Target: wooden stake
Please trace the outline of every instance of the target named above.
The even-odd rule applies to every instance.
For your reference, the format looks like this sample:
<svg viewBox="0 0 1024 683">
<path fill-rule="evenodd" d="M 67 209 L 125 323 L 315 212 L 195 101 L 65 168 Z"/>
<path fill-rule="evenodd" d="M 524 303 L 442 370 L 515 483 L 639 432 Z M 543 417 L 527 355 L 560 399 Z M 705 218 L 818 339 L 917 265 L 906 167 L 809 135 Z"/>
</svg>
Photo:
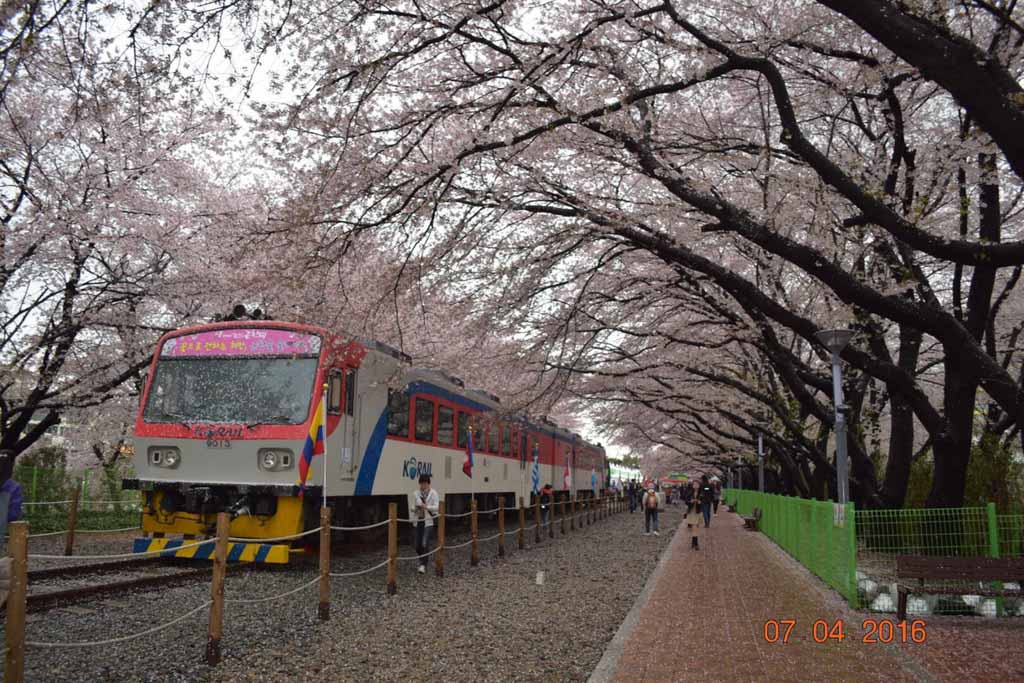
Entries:
<svg viewBox="0 0 1024 683">
<path fill-rule="evenodd" d="M 474 497 L 471 501 L 471 560 L 471 566 L 478 566 L 479 562 L 478 541 L 477 543 L 478 533 L 477 503 Z"/>
<path fill-rule="evenodd" d="M 505 557 L 505 531 L 504 508 L 504 497 L 498 496 L 498 528 L 499 532 L 498 541 L 498 557 L 501 558 Z"/>
<path fill-rule="evenodd" d="M 389 503 L 388 509 L 389 513 L 388 538 L 387 595 L 393 595 L 397 593 L 397 560 L 398 542 L 397 519 L 397 503 Z"/>
<path fill-rule="evenodd" d="M 24 676 L 24 639 L 26 608 L 27 580 L 27 552 L 28 522 L 16 521 L 8 525 L 9 540 L 9 552 L 11 561 L 10 572 L 10 586 L 6 606 L 6 639 L 5 674 L 4 681 L 11 683 L 22 683 Z"/>
<path fill-rule="evenodd" d="M 517 536 L 518 538 L 518 547 L 521 551 L 524 547 L 525 512 L 524 501 L 522 495 L 519 499 L 518 519 L 519 523 Z"/>
<path fill-rule="evenodd" d="M 540 501 L 540 497 L 536 496 L 534 504 L 535 520 L 535 543 L 539 544 L 541 541 L 541 530 Z"/>
<path fill-rule="evenodd" d="M 555 502 L 554 495 L 552 495 L 549 505 L 548 526 L 548 537 L 553 539 L 555 536 L 554 526 L 555 528 Z"/>
<path fill-rule="evenodd" d="M 439 505 L 437 521 L 437 536 L 438 550 L 436 554 L 436 574 L 439 578 L 444 576 L 444 568 L 445 560 L 444 556 L 445 540 L 445 502 L 440 500 Z"/>
<path fill-rule="evenodd" d="M 330 582 L 329 578 L 331 561 L 331 531 L 330 527 L 331 517 L 330 509 L 324 505 L 320 512 L 320 550 L 319 567 L 320 571 L 318 616 L 321 621 L 328 621 L 330 617 Z"/>
<path fill-rule="evenodd" d="M 576 497 L 571 495 L 570 500 L 570 531 L 576 530 Z"/>
<path fill-rule="evenodd" d="M 211 598 L 212 602 L 209 615 L 208 640 L 206 651 L 206 663 L 211 666 L 215 666 L 221 662 L 221 641 L 223 629 L 224 589 L 230 520 L 229 513 L 223 512 L 217 515 L 217 537 L 214 553 L 213 573 L 211 585 Z"/>
<path fill-rule="evenodd" d="M 76 481 L 76 485 L 72 491 L 68 517 L 65 548 L 64 552 L 65 556 L 72 556 L 74 547 L 74 539 L 77 522 L 78 507 L 80 494 L 80 487 Z"/>
<path fill-rule="evenodd" d="M 566 501 L 567 500 L 563 499 L 558 502 L 561 508 L 560 521 L 560 529 L 563 536 L 566 534 Z"/>
</svg>

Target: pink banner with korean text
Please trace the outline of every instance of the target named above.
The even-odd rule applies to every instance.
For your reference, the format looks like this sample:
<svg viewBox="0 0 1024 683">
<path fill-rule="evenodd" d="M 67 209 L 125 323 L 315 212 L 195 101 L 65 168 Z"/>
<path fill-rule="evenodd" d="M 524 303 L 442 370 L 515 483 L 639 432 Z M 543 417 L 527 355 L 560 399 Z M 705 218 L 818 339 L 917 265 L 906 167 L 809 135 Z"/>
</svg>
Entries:
<svg viewBox="0 0 1024 683">
<path fill-rule="evenodd" d="M 214 330 L 171 338 L 164 342 L 160 356 L 167 358 L 277 355 L 303 355 L 318 354 L 321 347 L 321 340 L 319 336 L 310 334 L 270 328 L 239 328 L 235 329 Z"/>
</svg>

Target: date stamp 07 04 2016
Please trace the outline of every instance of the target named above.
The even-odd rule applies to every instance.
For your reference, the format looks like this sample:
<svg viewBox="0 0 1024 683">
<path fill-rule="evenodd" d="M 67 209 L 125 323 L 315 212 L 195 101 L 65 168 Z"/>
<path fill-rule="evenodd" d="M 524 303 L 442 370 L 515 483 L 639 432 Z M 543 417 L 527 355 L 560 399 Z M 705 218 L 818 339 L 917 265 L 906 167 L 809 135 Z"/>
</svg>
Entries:
<svg viewBox="0 0 1024 683">
<path fill-rule="evenodd" d="M 859 634 L 863 643 L 915 643 L 922 644 L 927 641 L 926 624 L 924 620 L 896 621 L 885 619 L 869 619 L 863 620 Z M 814 621 L 810 633 L 813 642 L 821 644 L 833 641 L 842 641 L 848 637 L 857 637 L 848 633 L 843 618 L 833 621 L 823 620 Z M 790 619 L 769 619 L 764 623 L 763 636 L 766 643 L 789 643 L 792 637 L 802 635 L 800 629 L 795 629 L 798 620 Z"/>
</svg>

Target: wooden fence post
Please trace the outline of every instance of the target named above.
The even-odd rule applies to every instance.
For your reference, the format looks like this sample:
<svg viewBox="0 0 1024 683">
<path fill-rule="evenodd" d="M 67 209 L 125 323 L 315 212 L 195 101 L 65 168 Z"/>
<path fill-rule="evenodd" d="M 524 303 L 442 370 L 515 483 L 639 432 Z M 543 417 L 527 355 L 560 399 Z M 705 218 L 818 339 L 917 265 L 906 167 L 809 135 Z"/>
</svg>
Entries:
<svg viewBox="0 0 1024 683">
<path fill-rule="evenodd" d="M 498 528 L 499 532 L 498 541 L 498 557 L 501 558 L 505 557 L 505 533 L 504 510 L 504 497 L 498 496 Z"/>
<path fill-rule="evenodd" d="M 574 531 L 576 528 L 576 499 L 575 495 L 570 495 L 570 531 Z"/>
<path fill-rule="evenodd" d="M 445 502 L 440 500 L 439 505 L 437 521 L 438 549 L 436 555 L 436 574 L 439 578 L 444 576 L 444 567 L 445 561 L 444 557 L 445 539 Z"/>
<path fill-rule="evenodd" d="M 221 640 L 223 629 L 224 589 L 230 520 L 229 513 L 224 512 L 217 514 L 217 539 L 215 544 L 213 570 L 211 586 L 211 604 L 209 616 L 208 637 L 206 652 L 206 663 L 211 666 L 215 666 L 221 662 Z"/>
<path fill-rule="evenodd" d="M 331 513 L 329 507 L 323 506 L 320 513 L 320 552 L 319 565 L 320 571 L 318 616 L 321 621 L 328 621 L 330 617 L 330 583 L 329 579 L 331 559 Z"/>
<path fill-rule="evenodd" d="M 525 512 L 524 502 L 524 498 L 520 495 L 519 500 L 518 518 L 519 523 L 517 535 L 518 545 L 518 549 L 522 550 L 524 547 Z"/>
<path fill-rule="evenodd" d="M 477 503 L 474 497 L 471 501 L 471 566 L 475 567 L 479 565 L 478 536 L 478 524 Z"/>
<path fill-rule="evenodd" d="M 541 542 L 541 524 L 540 501 L 540 497 L 536 496 L 534 504 L 535 528 L 535 543 L 538 544 Z"/>
<path fill-rule="evenodd" d="M 389 503 L 388 511 L 389 515 L 388 536 L 387 595 L 393 595 L 397 593 L 397 558 L 398 542 L 397 519 L 397 503 Z"/>
<path fill-rule="evenodd" d="M 22 683 L 24 676 L 24 642 L 27 584 L 27 550 L 28 522 L 18 521 L 9 523 L 8 530 L 9 535 L 10 581 L 6 607 L 6 630 L 5 681 L 9 683 Z"/>
<path fill-rule="evenodd" d="M 64 556 L 72 556 L 74 547 L 74 538 L 77 522 L 78 508 L 80 493 L 80 487 L 76 484 L 71 493 L 71 498 L 68 516 Z"/>
<path fill-rule="evenodd" d="M 548 512 L 548 537 L 553 539 L 555 536 L 554 526 L 555 527 L 555 514 L 556 507 L 554 494 L 550 497 Z"/>
<path fill-rule="evenodd" d="M 566 500 L 562 499 L 559 503 L 561 507 L 560 524 L 560 529 L 563 536 L 566 534 Z"/>
</svg>

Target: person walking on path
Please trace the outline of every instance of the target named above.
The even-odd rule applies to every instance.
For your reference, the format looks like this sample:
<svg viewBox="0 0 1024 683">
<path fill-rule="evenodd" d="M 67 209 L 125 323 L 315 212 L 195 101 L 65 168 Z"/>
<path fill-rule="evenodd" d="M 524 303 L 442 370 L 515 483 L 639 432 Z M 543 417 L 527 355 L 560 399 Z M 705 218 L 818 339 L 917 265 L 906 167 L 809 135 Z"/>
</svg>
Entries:
<svg viewBox="0 0 1024 683">
<path fill-rule="evenodd" d="M 648 535 L 652 533 L 656 536 L 660 535 L 659 532 L 658 507 L 658 497 L 653 485 L 644 495 L 642 505 L 645 516 L 645 530 L 644 535 Z"/>
<path fill-rule="evenodd" d="M 553 501 L 554 493 L 554 489 L 550 483 L 544 485 L 540 492 L 540 502 L 542 527 L 547 527 L 550 513 L 550 508 Z"/>
<path fill-rule="evenodd" d="M 637 489 L 635 481 L 629 481 L 627 484 L 627 494 L 629 505 L 629 512 L 631 513 L 635 512 L 637 505 Z"/>
<path fill-rule="evenodd" d="M 420 556 L 418 572 L 422 574 L 426 572 L 426 566 L 429 559 L 426 555 L 429 550 L 431 532 L 434 526 L 434 518 L 438 515 L 439 505 L 439 495 L 431 486 L 431 476 L 426 474 L 421 474 L 419 478 L 419 490 L 414 494 L 414 504 L 415 516 L 417 520 L 416 529 L 416 553 Z"/>
<path fill-rule="evenodd" d="M 701 477 L 700 486 L 698 492 L 698 499 L 703 517 L 705 529 L 710 526 L 712 506 L 714 499 L 714 490 L 708 479 L 706 474 Z"/>
<path fill-rule="evenodd" d="M 721 498 L 721 486 L 719 481 L 716 481 L 713 486 L 713 511 L 716 516 L 720 502 Z"/>
</svg>

